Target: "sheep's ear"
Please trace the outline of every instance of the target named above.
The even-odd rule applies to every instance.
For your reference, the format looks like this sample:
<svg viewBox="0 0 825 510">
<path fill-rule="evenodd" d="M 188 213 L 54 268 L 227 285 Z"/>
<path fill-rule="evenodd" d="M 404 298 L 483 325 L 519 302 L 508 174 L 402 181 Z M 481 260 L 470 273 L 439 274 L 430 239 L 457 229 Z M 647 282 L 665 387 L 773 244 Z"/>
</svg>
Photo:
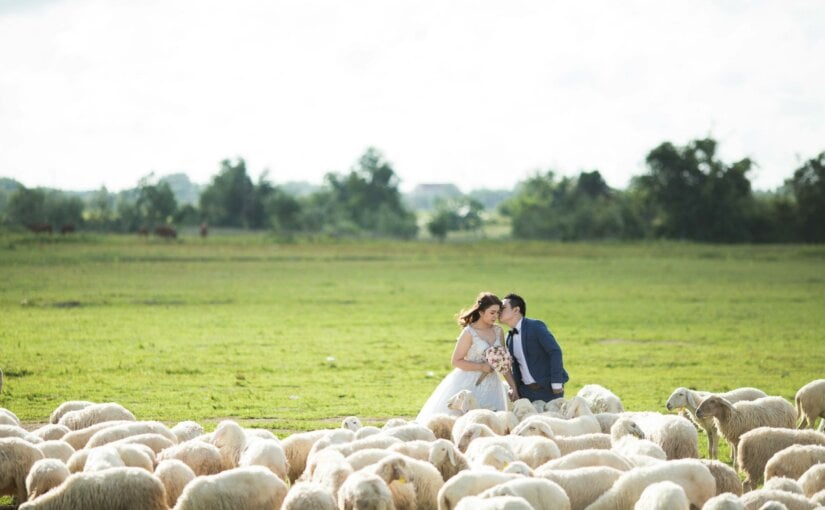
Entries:
<svg viewBox="0 0 825 510">
<path fill-rule="evenodd" d="M 718 399 L 719 403 L 726 407 L 728 410 L 733 411 L 734 409 L 733 404 L 726 399 L 719 397 Z"/>
<path fill-rule="evenodd" d="M 691 409 L 695 409 L 699 406 L 698 405 L 695 400 L 693 392 L 689 390 L 686 390 L 686 399 Z"/>
<path fill-rule="evenodd" d="M 456 457 L 454 448 L 450 447 L 446 449 L 448 457 L 452 465 L 457 465 Z"/>
</svg>

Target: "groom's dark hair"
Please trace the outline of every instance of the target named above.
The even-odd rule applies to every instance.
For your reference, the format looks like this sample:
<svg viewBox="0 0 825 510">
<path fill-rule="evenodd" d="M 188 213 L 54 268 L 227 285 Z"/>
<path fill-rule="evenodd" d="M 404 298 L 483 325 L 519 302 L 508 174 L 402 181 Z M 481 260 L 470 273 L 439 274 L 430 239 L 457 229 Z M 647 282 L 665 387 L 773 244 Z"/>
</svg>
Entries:
<svg viewBox="0 0 825 510">
<path fill-rule="evenodd" d="M 502 301 L 506 300 L 509 301 L 511 307 L 519 307 L 522 316 L 526 316 L 526 304 L 524 300 L 519 296 L 515 294 L 511 293 L 503 297 Z"/>
</svg>

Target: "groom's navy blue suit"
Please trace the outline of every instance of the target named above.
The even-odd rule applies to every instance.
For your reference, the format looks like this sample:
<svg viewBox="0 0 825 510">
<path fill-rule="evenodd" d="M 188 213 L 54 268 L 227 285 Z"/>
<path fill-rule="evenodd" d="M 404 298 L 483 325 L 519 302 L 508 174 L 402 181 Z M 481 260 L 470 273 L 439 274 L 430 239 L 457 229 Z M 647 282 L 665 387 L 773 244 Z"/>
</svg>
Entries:
<svg viewBox="0 0 825 510">
<path fill-rule="evenodd" d="M 551 383 L 563 384 L 568 381 L 569 377 L 563 366 L 562 350 L 553 335 L 542 321 L 522 317 L 520 333 L 523 350 L 529 371 L 536 383 L 529 386 L 524 384 L 519 364 L 515 357 L 512 337 L 508 335 L 507 346 L 513 359 L 513 375 L 518 387 L 517 388 L 520 397 L 528 398 L 532 401 L 537 400 L 549 401 L 556 398 L 563 397 L 563 392 L 554 394 L 551 387 Z"/>
</svg>

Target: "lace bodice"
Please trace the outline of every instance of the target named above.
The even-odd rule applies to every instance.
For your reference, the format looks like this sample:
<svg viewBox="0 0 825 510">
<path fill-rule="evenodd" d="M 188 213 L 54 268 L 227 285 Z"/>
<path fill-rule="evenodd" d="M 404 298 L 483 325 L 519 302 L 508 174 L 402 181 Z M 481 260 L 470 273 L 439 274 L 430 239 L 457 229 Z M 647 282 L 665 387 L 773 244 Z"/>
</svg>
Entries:
<svg viewBox="0 0 825 510">
<path fill-rule="evenodd" d="M 496 337 L 495 342 L 491 345 L 479 336 L 477 331 L 471 326 L 468 326 L 464 329 L 470 332 L 473 342 L 464 359 L 468 361 L 477 362 L 485 362 L 486 360 L 484 352 L 490 347 L 503 345 L 501 338 L 501 329 L 497 327 L 494 327 Z"/>
</svg>

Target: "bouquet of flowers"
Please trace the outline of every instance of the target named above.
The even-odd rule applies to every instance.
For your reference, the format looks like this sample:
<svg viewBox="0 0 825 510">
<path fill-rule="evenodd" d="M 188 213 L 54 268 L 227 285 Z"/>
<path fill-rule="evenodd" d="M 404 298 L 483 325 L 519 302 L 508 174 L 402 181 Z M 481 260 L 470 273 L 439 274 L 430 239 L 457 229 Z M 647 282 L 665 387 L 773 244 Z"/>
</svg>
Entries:
<svg viewBox="0 0 825 510">
<path fill-rule="evenodd" d="M 511 371 L 512 365 L 512 359 L 508 349 L 503 346 L 494 346 L 489 348 L 485 352 L 485 356 L 486 360 L 493 368 L 496 373 L 505 373 Z M 490 372 L 484 372 L 478 379 L 475 384 L 477 386 L 481 383 L 486 376 L 490 374 Z"/>
</svg>

